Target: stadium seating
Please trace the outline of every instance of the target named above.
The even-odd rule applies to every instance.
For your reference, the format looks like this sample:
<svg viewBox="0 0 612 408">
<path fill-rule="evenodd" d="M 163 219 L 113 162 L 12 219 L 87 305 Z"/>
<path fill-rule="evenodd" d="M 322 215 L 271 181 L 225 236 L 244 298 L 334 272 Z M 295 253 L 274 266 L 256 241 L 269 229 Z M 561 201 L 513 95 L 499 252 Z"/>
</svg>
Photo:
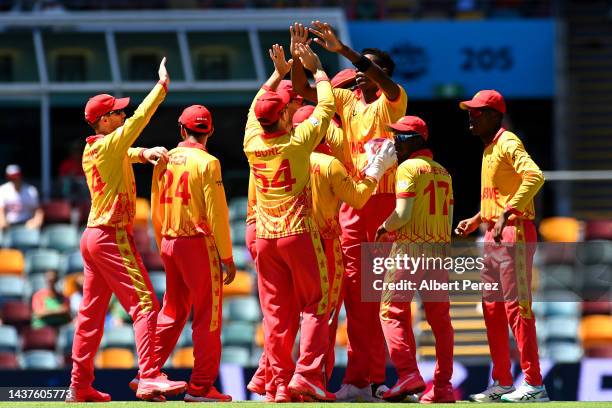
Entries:
<svg viewBox="0 0 612 408">
<path fill-rule="evenodd" d="M 248 199 L 247 197 L 238 197 L 231 199 L 228 206 L 229 212 L 229 218 L 231 222 L 235 221 L 239 222 L 243 222 L 246 218 L 247 213 Z"/>
<path fill-rule="evenodd" d="M 585 231 L 585 240 L 612 240 L 612 220 L 591 220 L 586 222 Z"/>
<path fill-rule="evenodd" d="M 607 315 L 612 313 L 612 302 L 603 300 L 601 301 L 590 301 L 582 302 L 582 316 L 593 315 Z"/>
<path fill-rule="evenodd" d="M 22 358 L 22 364 L 23 368 L 28 369 L 56 369 L 61 367 L 61 364 L 58 358 L 52 351 L 46 350 L 32 350 L 23 353 Z"/>
<path fill-rule="evenodd" d="M 245 241 L 246 231 L 246 226 L 245 221 L 242 220 L 234 222 L 230 223 L 232 245 L 244 245 Z"/>
<path fill-rule="evenodd" d="M 10 300 L 22 300 L 26 294 L 26 285 L 25 281 L 22 277 L 18 276 L 4 276 L 0 276 L 0 304 Z"/>
<path fill-rule="evenodd" d="M 0 352 L 0 369 L 19 369 L 20 367 L 18 359 L 16 354 L 12 352 Z"/>
<path fill-rule="evenodd" d="M 347 324 L 346 321 L 344 321 L 339 323 L 336 335 L 336 345 L 339 346 L 347 346 L 348 342 Z"/>
<path fill-rule="evenodd" d="M 13 326 L 0 325 L 0 352 L 11 352 L 15 353 L 19 348 L 19 340 L 17 330 Z"/>
<path fill-rule="evenodd" d="M 79 249 L 66 256 L 64 264 L 63 273 L 66 274 L 70 274 L 76 272 L 83 272 L 84 268 L 83 259 Z"/>
<path fill-rule="evenodd" d="M 246 246 L 237 245 L 233 245 L 233 256 L 236 267 L 241 270 L 253 270 L 254 268 L 253 261 L 249 252 Z"/>
<path fill-rule="evenodd" d="M 164 271 L 149 271 L 149 276 L 154 290 L 159 302 L 161 303 L 163 299 L 164 294 L 166 290 L 166 275 Z"/>
<path fill-rule="evenodd" d="M 46 249 L 33 249 L 26 254 L 26 272 L 30 275 L 32 274 L 43 273 L 50 269 L 52 270 L 61 271 L 63 264 L 62 259 L 59 253 L 54 249 Z"/>
<path fill-rule="evenodd" d="M 260 321 L 262 317 L 260 310 L 259 300 L 253 296 L 236 296 L 226 300 L 223 305 L 223 318 L 232 321 L 241 321 L 254 323 Z"/>
<path fill-rule="evenodd" d="M 147 225 L 136 225 L 133 230 L 134 242 L 137 249 L 140 253 L 152 251 L 151 244 L 151 239 Z"/>
<path fill-rule="evenodd" d="M 22 301 L 9 301 L 2 305 L 1 315 L 2 323 L 13 326 L 20 330 L 26 327 L 30 324 L 32 313 L 30 307 L 30 305 Z"/>
<path fill-rule="evenodd" d="M 251 362 L 250 356 L 250 352 L 248 348 L 236 346 L 224 346 L 222 350 L 221 358 L 221 362 L 225 364 L 234 364 L 242 366 L 249 366 Z"/>
<path fill-rule="evenodd" d="M 182 347 L 192 347 L 193 345 L 192 332 L 191 322 L 187 322 L 177 342 L 177 348 Z"/>
<path fill-rule="evenodd" d="M 612 264 L 612 241 L 602 240 L 593 240 L 579 246 L 578 245 L 576 257 L 578 261 L 586 265 Z"/>
<path fill-rule="evenodd" d="M 182 347 L 177 349 L 174 353 L 171 358 L 172 366 L 175 368 L 193 368 L 194 362 L 193 351 L 193 347 L 191 346 L 189 347 Z"/>
<path fill-rule="evenodd" d="M 265 339 L 264 334 L 263 327 L 263 323 L 260 323 L 256 325 L 255 332 L 254 344 L 258 347 L 263 348 Z"/>
<path fill-rule="evenodd" d="M 254 289 L 253 275 L 245 271 L 237 271 L 234 281 L 231 284 L 223 286 L 223 297 L 228 298 L 234 296 L 244 296 L 251 295 Z"/>
<path fill-rule="evenodd" d="M 553 242 L 566 242 L 570 243 L 577 242 L 580 240 L 582 226 L 580 222 L 574 218 L 568 217 L 550 217 L 542 220 L 539 227 L 540 236 L 546 241 Z"/>
<path fill-rule="evenodd" d="M 25 261 L 22 252 L 16 249 L 4 248 L 0 248 L 0 275 L 7 274 L 22 275 L 25 267 Z"/>
<path fill-rule="evenodd" d="M 13 226 L 8 231 L 4 237 L 4 246 L 17 249 L 24 251 L 38 247 L 40 243 L 40 230 L 36 229 L 31 229 L 24 226 Z"/>
<path fill-rule="evenodd" d="M 222 328 L 222 335 L 221 337 L 223 346 L 240 346 L 249 347 L 252 345 L 255 332 L 253 324 L 248 322 L 240 322 L 236 321 L 234 322 L 225 322 Z"/>
<path fill-rule="evenodd" d="M 60 328 L 58 336 L 57 347 L 57 352 L 64 356 L 65 361 L 69 361 L 70 359 L 74 337 L 75 327 L 71 324 L 64 326 Z"/>
<path fill-rule="evenodd" d="M 159 252 L 151 250 L 147 252 L 141 253 L 142 260 L 147 270 L 164 270 L 163 264 Z"/>
<path fill-rule="evenodd" d="M 56 350 L 57 336 L 55 329 L 48 327 L 43 327 L 36 329 L 31 328 L 24 330 L 22 338 L 22 351 L 33 350 Z"/>
<path fill-rule="evenodd" d="M 45 274 L 43 273 L 35 273 L 28 276 L 29 294 L 30 292 L 32 296 L 41 289 L 45 288 L 47 286 Z"/>
<path fill-rule="evenodd" d="M 335 366 L 342 367 L 346 367 L 348 362 L 348 351 L 346 347 L 344 347 L 336 346 L 334 350 L 335 354 Z"/>
<path fill-rule="evenodd" d="M 54 249 L 61 252 L 68 252 L 78 249 L 80 238 L 76 227 L 69 224 L 58 224 L 56 225 L 51 225 L 44 228 L 42 232 L 40 245 L 43 247 Z"/>
<path fill-rule="evenodd" d="M 111 348 L 120 348 L 135 349 L 135 338 L 133 329 L 132 325 L 126 325 L 124 326 L 119 326 L 110 328 L 105 331 L 102 341 L 101 346 L 102 349 Z"/>
<path fill-rule="evenodd" d="M 42 208 L 44 213 L 44 220 L 45 224 L 66 223 L 70 223 L 71 221 L 72 208 L 70 202 L 66 200 L 52 200 L 42 204 Z"/>
<path fill-rule="evenodd" d="M 134 220 L 134 224 L 140 226 L 147 226 L 149 221 L 150 213 L 150 203 L 146 198 L 142 198 L 138 197 L 135 204 L 136 212 Z"/>
<path fill-rule="evenodd" d="M 582 345 L 586 349 L 593 347 L 612 344 L 612 316 L 608 315 L 591 315 L 583 318 L 580 327 L 580 337 L 582 341 Z"/>
<path fill-rule="evenodd" d="M 109 348 L 100 351 L 96 357 L 95 362 L 95 366 L 98 368 L 107 368 L 122 369 L 133 368 L 137 362 L 134 354 L 131 350 L 124 348 Z"/>
</svg>

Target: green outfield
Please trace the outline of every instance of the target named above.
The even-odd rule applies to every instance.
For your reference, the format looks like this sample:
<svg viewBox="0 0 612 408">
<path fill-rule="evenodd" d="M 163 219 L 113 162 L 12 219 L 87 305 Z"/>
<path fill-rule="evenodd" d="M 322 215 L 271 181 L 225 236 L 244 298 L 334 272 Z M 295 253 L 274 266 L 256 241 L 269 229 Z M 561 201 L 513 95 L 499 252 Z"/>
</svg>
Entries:
<svg viewBox="0 0 612 408">
<path fill-rule="evenodd" d="M 98 407 L 102 408 L 107 406 L 115 408 L 123 407 L 127 408 L 136 407 L 144 407 L 154 403 L 144 402 L 132 402 L 117 402 L 90 404 L 80 403 L 67 405 L 62 402 L 0 402 L 0 408 L 19 407 L 21 406 L 31 408 L 72 407 Z M 541 405 L 550 408 L 556 408 L 561 407 L 566 408 L 575 407 L 598 408 L 608 408 L 612 407 L 612 402 L 553 402 L 542 404 L 525 403 L 517 404 L 502 404 L 496 403 L 478 404 L 465 401 L 461 401 L 457 403 L 464 406 L 472 405 L 481 408 L 498 408 L 502 405 L 520 407 L 533 407 L 537 405 Z M 365 407 L 388 408 L 405 406 L 405 404 L 379 403 L 369 403 L 365 404 L 355 403 L 336 403 L 331 404 L 314 403 L 300 404 L 296 403 L 294 404 L 282 404 L 286 408 L 297 407 L 315 408 L 324 407 L 351 408 Z M 253 408 L 258 405 L 265 404 L 261 402 L 249 402 L 242 401 L 215 405 L 229 405 L 229 408 L 237 408 L 248 407 Z M 185 403 L 181 401 L 170 401 L 161 406 L 167 408 L 180 407 L 184 407 Z M 432 406 L 448 406 L 451 404 L 432 404 Z"/>
</svg>

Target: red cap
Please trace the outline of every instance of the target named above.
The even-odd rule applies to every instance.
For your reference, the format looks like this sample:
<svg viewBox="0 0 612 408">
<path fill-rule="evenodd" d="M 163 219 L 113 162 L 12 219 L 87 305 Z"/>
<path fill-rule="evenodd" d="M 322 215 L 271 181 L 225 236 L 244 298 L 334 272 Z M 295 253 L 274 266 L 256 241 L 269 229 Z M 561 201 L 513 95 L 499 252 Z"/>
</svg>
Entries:
<svg viewBox="0 0 612 408">
<path fill-rule="evenodd" d="M 280 116 L 280 112 L 285 108 L 290 100 L 290 94 L 282 89 L 278 89 L 277 91 L 267 91 L 257 99 L 254 109 L 256 117 L 261 124 L 268 125 L 278 122 Z"/>
<path fill-rule="evenodd" d="M 300 107 L 294 114 L 292 119 L 292 123 L 294 128 L 296 127 L 305 120 L 309 118 L 313 112 L 315 108 L 313 105 L 307 105 Z"/>
<path fill-rule="evenodd" d="M 118 110 L 123 109 L 128 106 L 130 99 L 129 97 L 123 98 L 116 98 L 108 94 L 99 94 L 89 99 L 85 107 L 85 119 L 89 124 L 93 124 L 99 120 L 104 115 L 114 110 Z"/>
<path fill-rule="evenodd" d="M 346 86 L 352 82 L 356 81 L 356 74 L 355 69 L 349 68 L 339 71 L 331 80 L 331 84 L 333 88 L 342 88 Z"/>
<path fill-rule="evenodd" d="M 466 110 L 487 107 L 491 108 L 499 112 L 504 113 L 506 112 L 506 107 L 505 102 L 503 97 L 500 93 L 495 90 L 482 90 L 477 92 L 471 100 L 467 101 L 460 102 L 459 106 L 461 109 Z"/>
<path fill-rule="evenodd" d="M 213 127 L 212 118 L 208 109 L 201 105 L 193 105 L 184 109 L 178 120 L 178 122 L 190 130 L 199 133 L 208 133 Z"/>
<path fill-rule="evenodd" d="M 420 134 L 426 141 L 428 138 L 428 129 L 426 123 L 420 118 L 416 116 L 404 116 L 396 122 L 388 125 L 389 128 L 399 133 L 414 132 Z"/>
<path fill-rule="evenodd" d="M 290 96 L 290 100 L 296 100 L 301 102 L 303 101 L 303 97 L 293 90 L 292 83 L 290 80 L 282 80 L 278 86 L 276 91 L 281 90 L 287 92 Z"/>
</svg>

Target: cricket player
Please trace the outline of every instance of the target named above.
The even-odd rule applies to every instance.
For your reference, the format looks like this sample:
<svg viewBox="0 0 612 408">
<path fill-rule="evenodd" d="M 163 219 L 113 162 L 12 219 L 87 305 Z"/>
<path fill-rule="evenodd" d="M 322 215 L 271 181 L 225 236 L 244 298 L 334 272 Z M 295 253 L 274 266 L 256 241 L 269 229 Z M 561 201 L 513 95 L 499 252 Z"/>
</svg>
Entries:
<svg viewBox="0 0 612 408">
<path fill-rule="evenodd" d="M 401 253 L 421 255 L 421 250 L 435 254 L 444 251 L 443 244 L 449 244 L 452 230 L 453 198 L 452 180 L 447 170 L 433 159 L 433 153 L 427 146 L 429 134 L 426 123 L 417 116 L 405 116 L 389 126 L 394 135 L 399 165 L 396 176 L 396 208 L 377 230 L 377 241 L 384 233 L 393 232 L 396 238 L 390 259 Z M 402 401 L 409 395 L 420 393 L 425 390 L 425 384 L 419 372 L 416 361 L 415 341 L 411 323 L 410 298 L 406 301 L 403 296 L 395 297 L 389 290 L 383 297 L 380 308 L 380 317 L 390 357 L 397 370 L 399 378 L 396 384 L 382 396 L 387 401 Z M 451 381 L 453 367 L 453 330 L 450 317 L 450 306 L 447 292 L 441 297 L 438 293 L 420 291 L 426 317 L 435 337 L 436 363 L 433 388 L 420 398 L 422 403 L 455 403 Z M 428 279 L 447 282 L 448 276 L 445 270 L 423 270 L 416 271 L 417 280 Z M 397 283 L 404 272 L 391 269 L 385 279 Z M 426 251 L 429 244 L 431 250 Z"/>
<path fill-rule="evenodd" d="M 289 72 L 292 61 L 285 61 L 283 48 L 275 44 L 270 51 L 276 70 L 255 97 L 248 114 L 244 140 L 244 149 L 253 175 L 256 179 L 256 241 L 259 297 L 264 317 L 265 352 L 270 363 L 272 382 L 275 386 L 275 399 L 278 403 L 291 401 L 291 396 L 306 396 L 323 401 L 333 401 L 335 396 L 324 389 L 322 372 L 327 344 L 319 340 L 328 338 L 327 305 L 328 293 L 326 261 L 311 213 L 311 202 L 309 168 L 309 156 L 324 135 L 334 111 L 333 97 L 327 74 L 323 71 L 319 58 L 308 46 L 301 44 L 296 55 L 316 79 L 319 103 L 310 119 L 293 130 L 287 108 L 291 96 L 282 90 L 268 91 L 265 87 L 275 89 L 281 78 Z M 296 313 L 302 313 L 300 355 L 294 370 L 291 355 L 294 338 L 285 335 L 295 318 Z"/>
<path fill-rule="evenodd" d="M 85 118 L 95 131 L 95 135 L 87 138 L 83 156 L 83 167 L 91 195 L 92 203 L 87 225 L 81 240 L 81 252 L 83 257 L 85 278 L 81 305 L 77 318 L 72 353 L 73 366 L 71 380 L 72 402 L 101 402 L 110 401 L 110 395 L 93 389 L 94 369 L 94 359 L 103 334 L 104 322 L 109 301 L 113 293 L 132 318 L 136 340 L 140 378 L 136 393 L 137 397 L 145 400 L 163 399 L 163 395 L 182 392 L 187 385 L 182 381 L 171 381 L 159 373 L 156 349 L 156 322 L 159 307 L 147 272 L 135 247 L 132 234 L 132 228 L 135 209 L 136 191 L 132 163 L 153 162 L 166 159 L 167 151 L 160 147 L 149 149 L 130 147 L 139 136 L 166 95 L 169 80 L 164 57 L 159 68 L 159 81 L 128 120 L 123 110 L 129 104 L 129 98 L 118 98 L 105 94 L 94 96 L 86 103 Z"/>
<path fill-rule="evenodd" d="M 336 394 L 338 401 L 369 401 L 373 398 L 380 398 L 388 388 L 384 385 L 386 362 L 385 343 L 379 317 L 379 304 L 375 302 L 362 302 L 361 297 L 361 243 L 374 240 L 376 229 L 395 208 L 394 183 L 394 169 L 382 177 L 375 192 L 362 209 L 357 210 L 344 203 L 340 211 L 340 221 L 342 228 L 342 246 L 346 261 L 344 288 L 344 301 L 347 317 L 349 345 L 348 350 L 348 363 L 342 387 Z M 358 87 L 355 91 L 334 89 L 335 104 L 350 151 L 355 174 L 361 174 L 367 162 L 365 143 L 376 138 L 392 139 L 392 132 L 386 129 L 386 124 L 395 122 L 406 113 L 407 96 L 403 88 L 391 79 L 395 65 L 388 54 L 378 49 L 368 48 L 360 54 L 341 42 L 328 24 L 315 21 L 309 31 L 315 35 L 314 41 L 329 51 L 339 53 L 351 61 L 356 69 L 356 82 Z M 304 73 L 299 64 L 293 64 L 292 77 L 296 91 L 309 100 L 315 100 L 316 96 L 307 83 Z M 292 27 L 292 43 L 302 43 L 307 41 L 308 31 L 299 23 Z"/>
<path fill-rule="evenodd" d="M 169 152 L 168 166 L 157 165 L 153 174 L 151 200 L 154 231 L 166 273 L 166 289 L 163 305 L 158 316 L 157 326 L 159 366 L 161 368 L 173 350 L 193 307 L 193 322 L 194 366 L 184 400 L 188 402 L 227 402 L 232 400 L 231 396 L 220 393 L 214 385 L 219 369 L 221 353 L 222 299 L 222 265 L 225 272 L 223 283 L 228 284 L 234 280 L 236 269 L 232 255 L 229 219 L 219 160 L 207 152 L 206 143 L 215 130 L 209 109 L 201 105 L 193 105 L 184 109 L 178 120 L 182 142 Z"/>
<path fill-rule="evenodd" d="M 534 224 L 535 211 L 533 199 L 544 183 L 542 172 L 526 151 L 520 139 L 513 133 L 501 126 L 506 107 L 502 94 L 494 90 L 481 90 L 471 100 L 460 103 L 460 108 L 468 111 L 470 132 L 481 139 L 485 146 L 482 162 L 481 183 L 481 211 L 471 218 L 459 222 L 455 232 L 465 237 L 477 229 L 481 223 L 486 223 L 485 250 L 488 255 L 481 277 L 486 282 L 499 282 L 504 295 L 493 299 L 485 293 L 483 299 L 483 311 L 493 368 L 492 374 L 493 384 L 483 392 L 470 396 L 471 400 L 479 402 L 539 402 L 550 401 L 543 385 L 539 363 L 535 319 L 531 306 L 531 282 L 533 258 L 537 236 Z M 515 390 L 512 377 L 508 334 L 508 325 L 512 329 L 520 355 L 520 364 L 525 377 L 523 384 Z"/>
</svg>

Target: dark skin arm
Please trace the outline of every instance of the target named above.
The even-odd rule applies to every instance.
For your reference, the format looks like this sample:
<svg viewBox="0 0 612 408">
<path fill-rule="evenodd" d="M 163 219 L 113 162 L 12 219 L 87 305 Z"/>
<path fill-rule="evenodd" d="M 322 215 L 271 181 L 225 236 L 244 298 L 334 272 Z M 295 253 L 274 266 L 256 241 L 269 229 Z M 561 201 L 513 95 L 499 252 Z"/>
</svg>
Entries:
<svg viewBox="0 0 612 408">
<path fill-rule="evenodd" d="M 338 53 L 342 55 L 354 64 L 360 60 L 362 54 L 360 54 L 340 41 L 329 24 L 318 21 L 312 21 L 312 27 L 308 30 L 315 36 L 314 41 L 329 51 Z M 379 67 L 376 63 L 372 62 L 371 66 L 363 73 L 378 86 L 389 100 L 395 100 L 400 94 L 400 88 L 389 76 L 383 69 Z"/>
<path fill-rule="evenodd" d="M 311 87 L 307 79 L 304 68 L 296 53 L 297 49 L 297 44 L 308 44 L 308 29 L 301 24 L 295 23 L 290 28 L 291 43 L 290 50 L 294 62 L 291 71 L 291 77 L 293 89 L 305 99 L 313 102 L 317 102 L 317 95 L 316 88 Z"/>
</svg>

